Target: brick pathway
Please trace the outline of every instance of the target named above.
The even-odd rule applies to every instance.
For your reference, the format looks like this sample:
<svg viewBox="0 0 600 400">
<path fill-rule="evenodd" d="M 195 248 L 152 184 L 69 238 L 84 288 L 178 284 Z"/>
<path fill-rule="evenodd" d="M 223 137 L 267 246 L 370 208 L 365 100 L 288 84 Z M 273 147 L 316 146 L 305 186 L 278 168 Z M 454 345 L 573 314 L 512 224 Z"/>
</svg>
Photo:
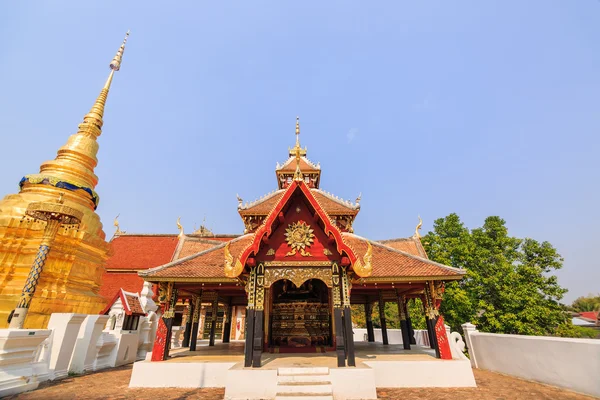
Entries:
<svg viewBox="0 0 600 400">
<path fill-rule="evenodd" d="M 157 399 L 163 400 L 172 399 L 194 399 L 217 400 L 223 399 L 224 389 L 129 389 L 128 385 L 131 373 L 131 365 L 106 371 L 75 377 L 71 377 L 55 383 L 43 383 L 38 390 L 12 397 L 8 399 L 58 399 L 62 400 L 75 399 Z M 506 376 L 486 371 L 474 370 L 478 388 L 446 389 L 431 388 L 425 389 L 378 389 L 378 398 L 392 400 L 405 398 L 413 400 L 447 400 L 451 399 L 472 400 L 590 400 L 590 397 L 548 386 Z"/>
</svg>

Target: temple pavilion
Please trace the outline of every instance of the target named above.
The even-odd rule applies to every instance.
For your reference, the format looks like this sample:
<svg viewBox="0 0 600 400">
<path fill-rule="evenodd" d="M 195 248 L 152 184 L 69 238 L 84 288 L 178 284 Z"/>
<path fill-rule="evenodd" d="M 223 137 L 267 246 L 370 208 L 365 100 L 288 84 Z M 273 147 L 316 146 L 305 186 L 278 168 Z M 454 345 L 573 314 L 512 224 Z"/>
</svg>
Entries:
<svg viewBox="0 0 600 400">
<path fill-rule="evenodd" d="M 374 302 L 380 307 L 383 344 L 388 345 L 384 308 L 385 302 L 397 302 L 404 348 L 408 350 L 415 341 L 406 302 L 413 298 L 421 299 L 427 323 L 429 340 L 438 358 L 451 359 L 451 355 L 442 317 L 439 312 L 445 282 L 461 279 L 466 272 L 428 260 L 417 229 L 412 237 L 378 242 L 356 235 L 352 225 L 360 210 L 360 197 L 354 202 L 345 201 L 320 189 L 321 167 L 308 159 L 306 149 L 300 146 L 300 125 L 296 120 L 296 143 L 289 151 L 287 160 L 276 167 L 277 189 L 254 202 L 245 203 L 238 197 L 238 212 L 246 228 L 241 236 L 214 235 L 205 229 L 186 236 L 181 228 L 180 235 L 116 235 L 112 242 L 124 256 L 134 247 L 126 241 L 156 241 L 154 248 L 170 261 L 152 268 L 125 269 L 122 273 L 157 284 L 161 317 L 152 354 L 152 362 L 168 359 L 176 310 L 184 304 L 186 313 L 184 345 L 195 351 L 200 329 L 212 346 L 219 336 L 223 343 L 231 342 L 232 309 L 244 310 L 244 330 L 244 367 L 260 367 L 262 352 L 336 352 L 338 367 L 356 366 L 352 328 L 351 305 L 364 304 L 369 342 L 374 342 L 373 324 L 370 316 Z M 119 279 L 119 267 L 109 260 L 105 279 Z M 199 321 L 203 309 L 204 324 Z"/>
</svg>

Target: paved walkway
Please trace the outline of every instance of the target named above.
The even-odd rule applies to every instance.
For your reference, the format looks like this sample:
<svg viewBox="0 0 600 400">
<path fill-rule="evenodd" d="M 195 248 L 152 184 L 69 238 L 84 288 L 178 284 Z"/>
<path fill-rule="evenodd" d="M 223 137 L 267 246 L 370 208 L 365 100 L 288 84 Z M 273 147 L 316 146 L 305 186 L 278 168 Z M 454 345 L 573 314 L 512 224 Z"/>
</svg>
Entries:
<svg viewBox="0 0 600 400">
<path fill-rule="evenodd" d="M 131 365 L 110 370 L 76 377 L 71 377 L 55 383 L 44 383 L 38 390 L 11 397 L 10 399 L 58 399 L 62 400 L 77 399 L 192 399 L 219 400 L 223 399 L 224 389 L 129 389 L 128 385 L 132 369 Z M 451 399 L 472 400 L 590 400 L 590 397 L 552 387 L 480 370 L 474 370 L 478 388 L 450 389 L 379 389 L 378 394 L 380 399 L 394 399 L 409 398 L 413 400 L 425 399 L 430 400 L 447 400 Z"/>
</svg>

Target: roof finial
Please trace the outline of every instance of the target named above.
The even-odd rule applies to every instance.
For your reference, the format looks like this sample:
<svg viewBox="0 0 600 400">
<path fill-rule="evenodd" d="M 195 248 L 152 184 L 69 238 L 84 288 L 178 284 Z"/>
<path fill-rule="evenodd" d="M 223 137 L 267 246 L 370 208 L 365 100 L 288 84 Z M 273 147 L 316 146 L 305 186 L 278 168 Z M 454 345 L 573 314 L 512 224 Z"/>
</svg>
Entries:
<svg viewBox="0 0 600 400">
<path fill-rule="evenodd" d="M 289 149 L 289 155 L 290 157 L 294 157 L 296 153 L 297 148 L 300 152 L 300 156 L 305 156 L 306 154 L 307 149 L 306 148 L 302 149 L 300 145 L 299 136 L 300 133 L 299 116 L 297 116 L 296 121 L 296 129 L 295 127 L 296 141 L 295 145 L 293 148 Z"/>
<path fill-rule="evenodd" d="M 180 237 L 180 238 L 184 236 L 184 231 L 183 226 L 182 226 L 180 221 L 180 217 L 179 216 L 176 223 L 179 231 L 178 237 Z"/>
<path fill-rule="evenodd" d="M 122 58 L 127 40 L 130 33 L 130 31 L 128 30 L 124 39 L 124 40 L 117 53 L 109 65 L 111 69 L 116 71 L 120 70 L 120 66 L 122 61 Z"/>
<path fill-rule="evenodd" d="M 356 199 L 356 204 L 359 205 L 360 205 L 360 203 L 362 196 L 362 194 L 361 191 Z"/>
<path fill-rule="evenodd" d="M 301 181 L 304 179 L 301 171 L 300 166 L 301 148 L 297 145 L 294 150 L 295 150 L 296 162 L 296 169 L 294 175 L 294 180 L 297 181 Z"/>
<path fill-rule="evenodd" d="M 418 216 L 419 222 L 415 229 L 415 237 L 420 238 L 421 236 L 419 230 L 420 230 L 422 226 L 422 222 L 423 222 L 420 216 Z"/>
<path fill-rule="evenodd" d="M 119 222 L 118 219 L 120 215 L 119 213 L 114 219 L 113 225 L 116 227 L 115 236 L 120 235 L 125 233 L 125 232 L 120 230 Z"/>
<path fill-rule="evenodd" d="M 296 127 L 295 131 L 296 137 L 296 147 L 300 147 L 299 136 L 300 132 L 299 117 L 300 116 L 297 116 L 296 121 Z"/>
</svg>

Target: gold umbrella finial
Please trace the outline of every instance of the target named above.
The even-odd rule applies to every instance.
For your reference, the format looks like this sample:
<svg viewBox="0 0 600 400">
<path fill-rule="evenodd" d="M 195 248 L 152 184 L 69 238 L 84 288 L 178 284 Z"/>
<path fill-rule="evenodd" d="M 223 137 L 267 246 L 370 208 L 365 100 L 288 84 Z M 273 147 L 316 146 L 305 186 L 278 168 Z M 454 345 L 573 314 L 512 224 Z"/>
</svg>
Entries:
<svg viewBox="0 0 600 400">
<path fill-rule="evenodd" d="M 122 57 L 125 49 L 125 47 L 130 31 L 128 30 L 122 44 L 117 52 L 117 53 L 109 65 L 111 69 L 116 71 L 120 70 L 120 66 L 122 61 Z"/>
<path fill-rule="evenodd" d="M 300 133 L 299 116 L 297 116 L 296 121 L 296 126 L 295 130 L 296 138 L 296 147 L 300 147 L 299 137 Z"/>
</svg>

